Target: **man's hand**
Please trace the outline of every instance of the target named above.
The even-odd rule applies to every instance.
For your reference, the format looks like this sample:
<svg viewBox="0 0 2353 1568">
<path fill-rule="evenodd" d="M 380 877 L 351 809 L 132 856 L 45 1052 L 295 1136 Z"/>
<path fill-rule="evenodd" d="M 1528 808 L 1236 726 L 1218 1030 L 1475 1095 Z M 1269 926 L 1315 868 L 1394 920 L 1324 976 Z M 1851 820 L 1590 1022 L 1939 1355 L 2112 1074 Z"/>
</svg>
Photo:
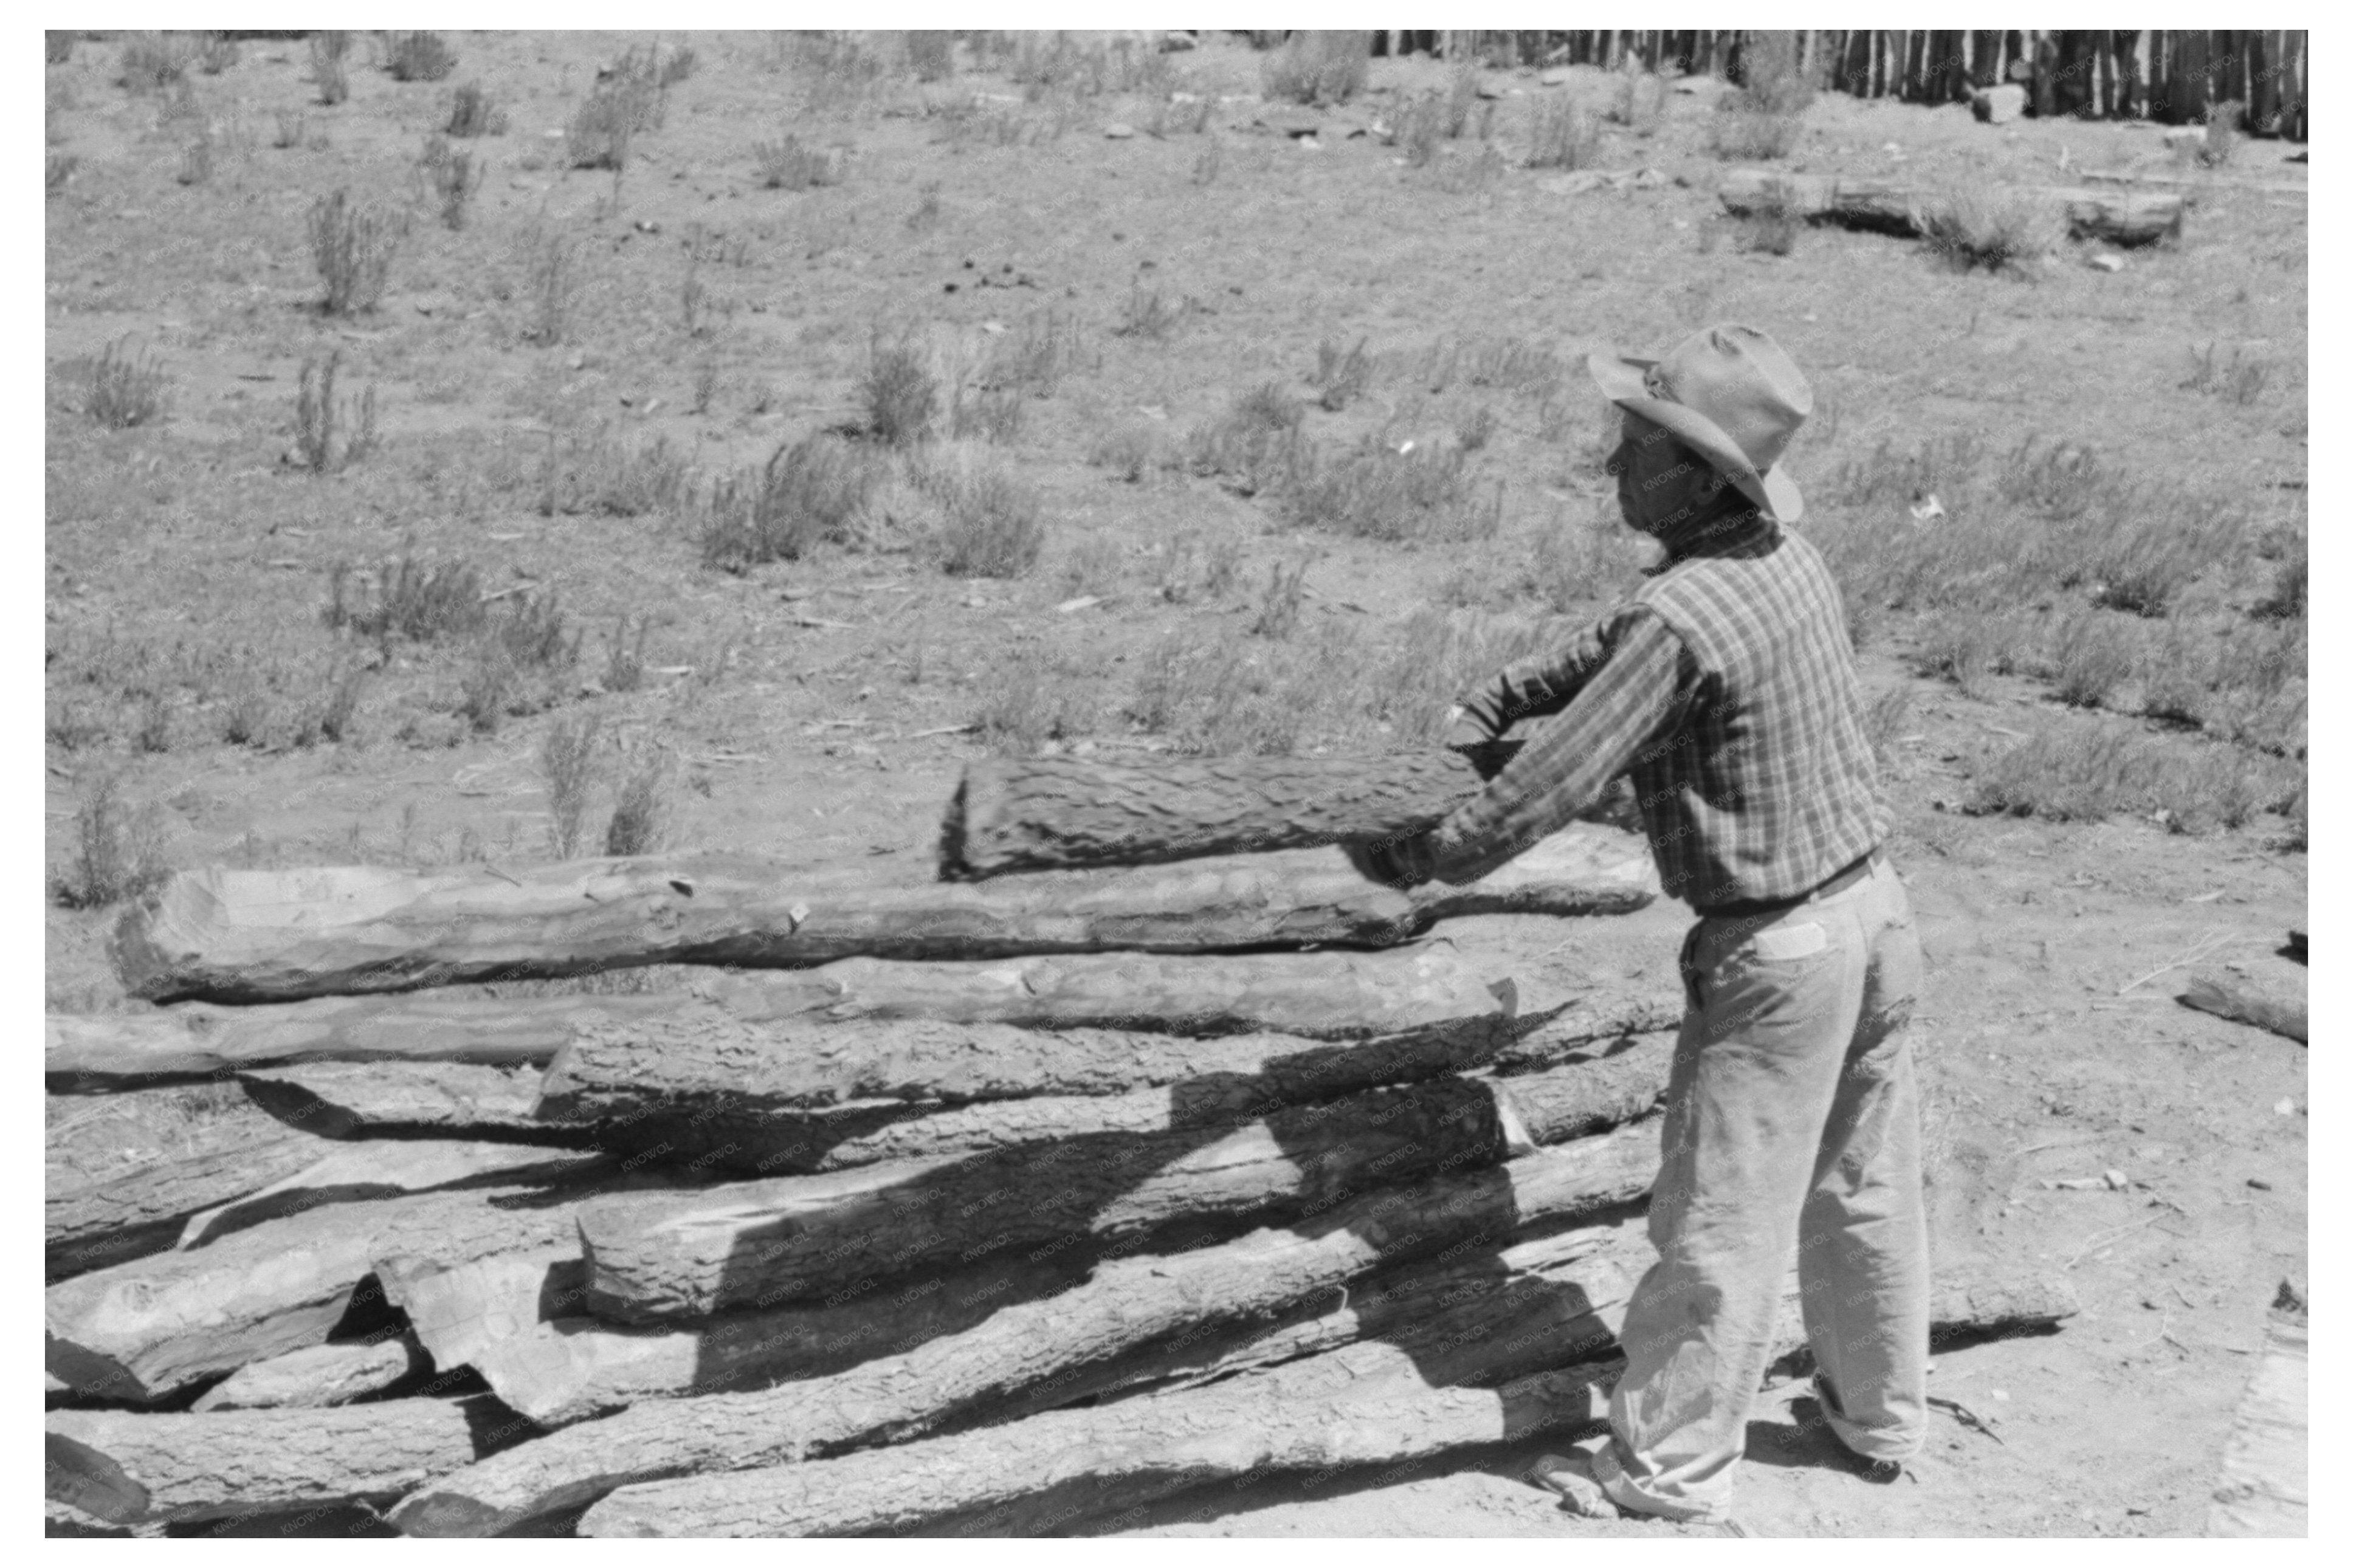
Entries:
<svg viewBox="0 0 2353 1568">
<path fill-rule="evenodd" d="M 1418 834 L 1377 841 L 1346 843 L 1345 849 L 1356 870 L 1366 879 L 1403 889 L 1431 880 L 1435 849 L 1431 829 Z"/>
</svg>

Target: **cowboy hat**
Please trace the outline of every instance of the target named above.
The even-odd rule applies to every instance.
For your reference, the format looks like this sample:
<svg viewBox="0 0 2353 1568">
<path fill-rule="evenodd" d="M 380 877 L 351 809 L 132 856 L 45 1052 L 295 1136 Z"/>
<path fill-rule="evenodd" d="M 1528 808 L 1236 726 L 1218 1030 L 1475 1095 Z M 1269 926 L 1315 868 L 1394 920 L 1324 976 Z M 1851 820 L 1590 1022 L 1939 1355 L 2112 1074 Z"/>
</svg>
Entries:
<svg viewBox="0 0 2353 1568">
<path fill-rule="evenodd" d="M 1726 323 L 1696 332 L 1654 362 L 1598 352 L 1587 359 L 1588 373 L 1616 405 L 1665 428 L 1746 495 L 1773 521 L 1793 522 L 1802 515 L 1803 502 L 1795 482 L 1778 464 L 1793 434 L 1811 411 L 1811 390 L 1793 362 L 1767 334 L 1751 328 Z"/>
</svg>

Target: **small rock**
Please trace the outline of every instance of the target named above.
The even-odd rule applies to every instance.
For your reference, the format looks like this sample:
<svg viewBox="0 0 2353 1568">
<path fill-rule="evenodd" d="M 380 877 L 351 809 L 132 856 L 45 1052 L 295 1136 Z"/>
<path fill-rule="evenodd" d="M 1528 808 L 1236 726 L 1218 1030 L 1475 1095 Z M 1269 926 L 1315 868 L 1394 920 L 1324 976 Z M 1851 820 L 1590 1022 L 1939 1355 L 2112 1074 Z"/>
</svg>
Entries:
<svg viewBox="0 0 2353 1568">
<path fill-rule="evenodd" d="M 2273 1108 L 2274 1114 L 2284 1116 L 2294 1115 L 2295 1109 L 2295 1101 L 2291 1098 L 2283 1098 L 2275 1103 Z"/>
<path fill-rule="evenodd" d="M 2246 1184 L 2248 1187 L 2262 1191 L 2272 1191 L 2272 1184 L 2260 1178 L 2248 1178 Z"/>
<path fill-rule="evenodd" d="M 1570 79 L 1571 72 L 1566 68 L 1556 68 L 1544 71 L 1539 78 L 1539 85 L 1548 87 L 1565 85 Z"/>
<path fill-rule="evenodd" d="M 1132 139 L 1136 134 L 1133 127 L 1124 122 L 1114 122 L 1105 127 L 1103 134 L 1107 139 L 1117 140 Z"/>
<path fill-rule="evenodd" d="M 1996 1401 L 2008 1402 L 2010 1396 L 2007 1391 L 2000 1389 L 1990 1390 L 1990 1397 Z"/>
<path fill-rule="evenodd" d="M 2126 1190 L 2130 1184 L 2128 1177 L 2119 1170 L 2110 1169 L 2104 1173 L 2103 1178 L 2111 1190 Z"/>
<path fill-rule="evenodd" d="M 1504 96 L 1504 90 L 1500 83 L 1482 79 L 1476 85 L 1476 96 L 1482 100 L 1499 100 Z"/>
<path fill-rule="evenodd" d="M 1323 151 L 1323 143 L 1313 135 L 1295 139 L 1293 144 L 1299 151 Z"/>
<path fill-rule="evenodd" d="M 2086 264 L 2091 268 L 2111 273 L 2120 272 L 2126 264 L 2121 257 L 2108 253 L 2100 253 L 2088 257 Z"/>
</svg>

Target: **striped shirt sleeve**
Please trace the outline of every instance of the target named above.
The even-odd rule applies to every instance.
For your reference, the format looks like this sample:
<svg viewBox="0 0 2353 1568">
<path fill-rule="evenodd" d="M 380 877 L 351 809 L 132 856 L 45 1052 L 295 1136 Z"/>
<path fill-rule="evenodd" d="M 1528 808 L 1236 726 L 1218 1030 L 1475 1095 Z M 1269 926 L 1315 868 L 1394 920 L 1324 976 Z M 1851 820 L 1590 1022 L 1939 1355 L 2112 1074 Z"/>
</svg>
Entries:
<svg viewBox="0 0 2353 1568">
<path fill-rule="evenodd" d="M 1481 792 L 1439 824 L 1429 837 L 1429 874 L 1450 883 L 1474 880 L 1569 822 L 1634 762 L 1638 752 L 1680 721 L 1698 683 L 1698 668 L 1682 642 L 1655 611 L 1629 605 L 1589 634 L 1599 658 L 1584 670 L 1577 695 Z"/>
<path fill-rule="evenodd" d="M 1587 628 L 1566 647 L 1542 656 L 1514 663 L 1461 697 L 1461 706 L 1493 737 L 1500 738 L 1519 721 L 1556 713 L 1571 700 L 1609 656 L 1603 637 L 1609 623 L 1604 622 Z"/>
</svg>

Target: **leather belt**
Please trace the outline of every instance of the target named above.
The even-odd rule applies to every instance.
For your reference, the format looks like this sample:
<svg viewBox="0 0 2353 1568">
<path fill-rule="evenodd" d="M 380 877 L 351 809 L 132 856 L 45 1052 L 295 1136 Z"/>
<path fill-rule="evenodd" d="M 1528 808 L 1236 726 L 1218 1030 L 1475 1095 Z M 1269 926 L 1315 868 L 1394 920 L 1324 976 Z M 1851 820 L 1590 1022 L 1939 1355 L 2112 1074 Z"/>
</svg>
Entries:
<svg viewBox="0 0 2353 1568">
<path fill-rule="evenodd" d="M 1782 900 L 1744 900 L 1715 906 L 1697 911 L 1704 918 L 1751 918 L 1773 915 L 1843 892 L 1862 882 L 1883 858 L 1882 851 L 1876 847 L 1806 892 Z"/>
</svg>

